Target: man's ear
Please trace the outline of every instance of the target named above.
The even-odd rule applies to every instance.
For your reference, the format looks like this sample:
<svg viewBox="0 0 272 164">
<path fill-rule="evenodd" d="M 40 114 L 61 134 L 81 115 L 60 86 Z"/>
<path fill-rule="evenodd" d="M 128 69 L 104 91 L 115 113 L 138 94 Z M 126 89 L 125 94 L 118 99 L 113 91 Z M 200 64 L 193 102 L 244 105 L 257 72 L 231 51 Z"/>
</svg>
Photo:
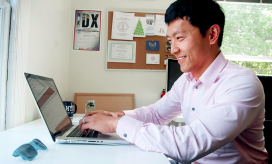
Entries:
<svg viewBox="0 0 272 164">
<path fill-rule="evenodd" d="M 219 25 L 215 24 L 211 26 L 209 30 L 209 36 L 210 44 L 214 44 L 217 43 L 219 36 L 219 35 L 221 31 Z"/>
</svg>

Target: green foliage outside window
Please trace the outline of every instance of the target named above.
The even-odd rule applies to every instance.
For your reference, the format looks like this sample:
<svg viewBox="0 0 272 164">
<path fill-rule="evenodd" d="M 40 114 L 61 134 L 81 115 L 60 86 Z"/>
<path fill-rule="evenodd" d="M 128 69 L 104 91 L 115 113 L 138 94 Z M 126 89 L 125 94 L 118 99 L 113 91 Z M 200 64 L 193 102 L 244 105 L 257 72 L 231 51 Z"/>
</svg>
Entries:
<svg viewBox="0 0 272 164">
<path fill-rule="evenodd" d="M 226 17 L 226 21 L 224 31 L 223 41 L 221 49 L 225 55 L 236 55 L 255 56 L 259 56 L 272 57 L 272 5 L 255 4 L 237 3 L 220 3 L 224 11 Z"/>
<path fill-rule="evenodd" d="M 251 56 L 268 57 L 272 57 L 272 5 L 264 4 L 258 4 L 236 3 L 221 3 L 219 2 L 223 9 L 226 17 L 226 21 L 224 31 L 223 40 L 222 44 L 221 49 L 224 55 L 228 55 Z M 272 63 L 270 62 L 239 61 L 231 61 L 243 67 L 252 69 L 256 74 L 272 75 Z"/>
<path fill-rule="evenodd" d="M 237 64 L 245 68 L 249 68 L 255 72 L 256 74 L 271 75 L 272 75 L 272 63 L 270 62 L 259 62 L 243 61 L 230 61 Z"/>
</svg>

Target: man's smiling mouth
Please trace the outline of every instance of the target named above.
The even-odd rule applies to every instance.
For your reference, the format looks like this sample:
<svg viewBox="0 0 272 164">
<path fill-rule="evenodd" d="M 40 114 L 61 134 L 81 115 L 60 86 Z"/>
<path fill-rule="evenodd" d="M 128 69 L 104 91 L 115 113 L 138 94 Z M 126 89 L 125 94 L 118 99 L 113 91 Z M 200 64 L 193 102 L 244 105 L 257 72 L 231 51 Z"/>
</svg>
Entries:
<svg viewBox="0 0 272 164">
<path fill-rule="evenodd" d="M 176 58 L 179 60 L 177 61 L 182 61 L 188 56 L 184 56 Z"/>
</svg>

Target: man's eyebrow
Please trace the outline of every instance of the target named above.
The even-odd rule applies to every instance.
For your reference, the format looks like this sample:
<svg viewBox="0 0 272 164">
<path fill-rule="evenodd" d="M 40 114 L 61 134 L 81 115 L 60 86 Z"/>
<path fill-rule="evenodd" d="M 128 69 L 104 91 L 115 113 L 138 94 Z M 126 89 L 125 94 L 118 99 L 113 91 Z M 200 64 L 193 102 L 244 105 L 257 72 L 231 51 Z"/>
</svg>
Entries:
<svg viewBox="0 0 272 164">
<path fill-rule="evenodd" d="M 183 31 L 175 31 L 172 36 L 174 37 L 175 36 L 180 33 L 186 33 Z M 166 37 L 171 37 L 167 35 L 166 35 Z"/>
<path fill-rule="evenodd" d="M 186 32 L 184 31 L 175 31 L 173 34 L 173 36 L 176 36 L 178 34 L 184 34 Z"/>
</svg>

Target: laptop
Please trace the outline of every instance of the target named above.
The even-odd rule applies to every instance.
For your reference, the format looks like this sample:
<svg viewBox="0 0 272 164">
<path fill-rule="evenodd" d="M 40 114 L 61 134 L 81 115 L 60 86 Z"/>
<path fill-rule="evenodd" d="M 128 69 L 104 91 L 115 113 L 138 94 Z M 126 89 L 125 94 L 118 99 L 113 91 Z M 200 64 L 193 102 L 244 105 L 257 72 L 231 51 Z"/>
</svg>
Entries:
<svg viewBox="0 0 272 164">
<path fill-rule="evenodd" d="M 88 130 L 87 135 L 82 134 L 78 127 L 78 122 L 77 124 L 73 123 L 68 115 L 64 106 L 60 95 L 58 91 L 54 81 L 52 78 L 44 77 L 28 73 L 24 73 L 27 82 L 36 104 L 39 112 L 54 142 L 61 143 L 69 143 L 92 144 L 97 144 L 116 145 L 129 144 L 129 142 L 125 140 L 120 137 L 115 133 L 101 133 L 97 131 L 92 130 Z"/>
</svg>

